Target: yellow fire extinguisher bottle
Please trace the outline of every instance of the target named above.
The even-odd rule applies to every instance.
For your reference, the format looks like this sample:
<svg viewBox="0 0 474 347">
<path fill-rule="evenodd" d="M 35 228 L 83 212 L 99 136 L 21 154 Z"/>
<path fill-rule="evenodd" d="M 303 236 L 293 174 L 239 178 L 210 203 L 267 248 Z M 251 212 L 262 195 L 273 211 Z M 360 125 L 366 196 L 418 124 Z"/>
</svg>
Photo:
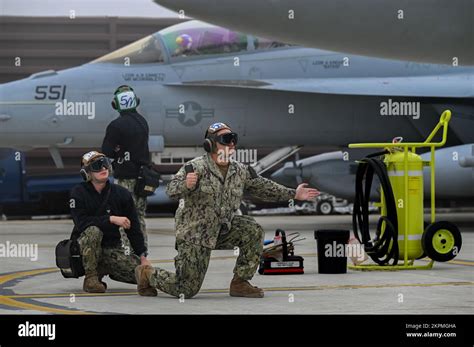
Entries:
<svg viewBox="0 0 474 347">
<path fill-rule="evenodd" d="M 406 153 L 402 151 L 395 151 L 385 156 L 384 161 L 386 165 L 395 200 L 397 210 L 398 232 L 399 258 L 402 261 L 405 257 L 405 252 L 407 252 L 407 259 L 412 260 L 419 258 L 424 253 L 421 244 L 421 240 L 424 229 L 423 180 L 423 159 L 418 155 L 410 151 Z M 405 154 L 407 156 L 408 166 L 404 163 Z M 408 189 L 406 189 L 405 182 L 408 182 Z M 405 167 L 408 167 L 408 173 L 405 172 Z M 405 174 L 408 174 L 408 180 L 405 179 Z M 407 191 L 408 196 L 405 196 Z M 407 230 L 405 225 L 408 225 Z"/>
</svg>

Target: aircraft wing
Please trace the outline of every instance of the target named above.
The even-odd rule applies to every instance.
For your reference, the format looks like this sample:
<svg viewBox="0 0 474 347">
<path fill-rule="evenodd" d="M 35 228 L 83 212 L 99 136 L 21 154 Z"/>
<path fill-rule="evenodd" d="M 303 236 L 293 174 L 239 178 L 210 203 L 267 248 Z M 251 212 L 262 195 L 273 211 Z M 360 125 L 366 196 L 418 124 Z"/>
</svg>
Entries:
<svg viewBox="0 0 474 347">
<path fill-rule="evenodd" d="M 442 97 L 465 98 L 474 97 L 474 76 L 466 74 L 457 74 L 455 75 L 436 75 L 432 76 L 365 78 L 317 78 L 283 79 L 249 80 L 212 80 L 188 81 L 166 85 L 173 86 L 227 87 L 295 92 L 348 95 L 383 96 L 416 97 Z"/>
</svg>

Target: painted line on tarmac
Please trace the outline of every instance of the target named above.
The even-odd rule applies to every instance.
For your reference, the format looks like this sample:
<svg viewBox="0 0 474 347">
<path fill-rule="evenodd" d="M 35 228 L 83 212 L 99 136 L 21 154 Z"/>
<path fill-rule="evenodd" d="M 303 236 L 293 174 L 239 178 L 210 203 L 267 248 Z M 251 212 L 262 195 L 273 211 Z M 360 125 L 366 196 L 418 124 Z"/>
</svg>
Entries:
<svg viewBox="0 0 474 347">
<path fill-rule="evenodd" d="M 468 260 L 452 260 L 447 262 L 447 263 L 452 264 L 459 265 L 470 266 L 474 266 L 474 261 Z M 428 258 L 423 258 L 422 261 L 430 262 L 432 260 Z M 437 262 L 433 263 L 436 264 Z"/>
<path fill-rule="evenodd" d="M 30 299 L 40 298 L 44 298 L 44 295 L 21 295 L 17 294 L 11 295 L 6 295 L 1 293 L 5 291 L 4 287 L 9 287 L 17 281 L 40 275 L 59 272 L 59 268 L 46 268 L 42 269 L 37 269 L 15 272 L 4 274 L 0 274 L 0 306 L 12 309 L 21 309 L 60 314 L 73 314 L 77 315 L 84 314 L 97 314 L 97 312 L 82 311 L 64 306 L 58 306 L 32 300 Z M 85 293 L 68 293 L 66 294 L 62 294 L 61 297 L 67 296 L 68 298 L 72 294 L 76 296 L 97 296 L 97 294 Z M 167 259 L 163 260 L 153 260 L 152 263 L 171 263 L 175 261 L 172 259 Z M 229 257 L 215 257 L 211 259 L 219 260 L 236 257 L 231 256 Z M 136 291 L 125 294 L 128 295 L 137 295 Z M 114 295 L 123 295 L 121 292 Z M 115 293 L 107 293 L 111 296 Z M 29 301 L 29 302 L 22 301 L 24 300 Z"/>
<path fill-rule="evenodd" d="M 82 311 L 75 309 L 64 308 L 60 308 L 45 306 L 44 303 L 32 303 L 20 301 L 16 300 L 14 297 L 7 295 L 0 295 L 0 305 L 17 309 L 21 309 L 32 310 L 51 313 L 60 314 L 74 314 L 78 315 L 83 314 L 93 314 L 88 312 Z M 31 270 L 12 273 L 0 276 L 0 289 L 10 284 L 10 282 L 13 282 L 30 277 L 43 274 L 46 274 L 58 271 L 58 268 L 46 268 L 48 269 Z"/>
<path fill-rule="evenodd" d="M 309 291 L 344 289 L 367 289 L 384 288 L 407 287 L 429 287 L 452 286 L 470 286 L 474 285 L 474 281 L 459 281 L 455 282 L 446 282 L 424 283 L 391 283 L 368 285 L 354 285 L 350 284 L 342 285 L 329 285 L 311 286 L 289 287 L 263 287 L 263 291 L 274 292 Z M 37 294 L 25 294 L 5 295 L 6 298 L 26 298 L 30 299 L 41 298 L 57 298 L 68 297 L 73 294 L 77 297 L 110 297 L 138 295 L 136 291 L 124 291 L 122 292 L 95 293 L 59 293 Z M 202 294 L 217 293 L 228 293 L 229 289 L 203 289 L 198 293 Z"/>
<path fill-rule="evenodd" d="M 137 295 L 137 292 L 110 292 L 101 294 L 89 293 L 69 293 L 47 294 L 26 294 L 0 295 L 0 305 L 16 309 L 22 309 L 61 314 L 96 314 L 96 312 L 91 312 L 83 311 L 62 306 L 55 307 L 45 303 L 32 301 L 28 303 L 20 300 L 28 300 L 41 298 L 68 297 L 72 294 L 81 297 L 91 297 L 124 296 Z M 440 282 L 436 283 L 393 284 L 367 285 L 335 285 L 317 286 L 295 287 L 280 287 L 262 288 L 266 291 L 272 292 L 287 291 L 302 291 L 340 289 L 357 289 L 376 288 L 399 287 L 429 287 L 455 285 L 473 285 L 474 282 Z M 42 269 L 31 270 L 9 273 L 0 276 L 0 294 L 4 287 L 10 286 L 14 282 L 31 277 L 60 271 L 56 268 L 46 268 Z M 458 265 L 474 266 L 474 262 L 466 260 L 454 260 L 447 262 Z M 228 289 L 203 289 L 199 293 L 228 293 Z M 162 260 L 152 260 L 151 263 L 173 263 L 174 259 L 164 259 Z M 235 259 L 236 256 L 211 257 L 212 260 L 218 260 Z M 316 253 L 301 254 L 307 257 L 317 257 Z M 421 260 L 428 261 L 426 258 Z"/>
</svg>

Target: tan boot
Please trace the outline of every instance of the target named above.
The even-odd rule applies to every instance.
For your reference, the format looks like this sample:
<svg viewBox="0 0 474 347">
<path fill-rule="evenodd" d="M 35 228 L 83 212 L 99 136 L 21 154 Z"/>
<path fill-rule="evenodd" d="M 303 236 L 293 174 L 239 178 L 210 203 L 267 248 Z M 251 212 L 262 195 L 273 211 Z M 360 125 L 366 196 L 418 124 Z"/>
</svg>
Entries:
<svg viewBox="0 0 474 347">
<path fill-rule="evenodd" d="M 257 287 L 253 286 L 246 280 L 242 280 L 235 274 L 231 282 L 230 287 L 230 293 L 229 291 L 230 296 L 236 297 L 259 298 L 264 298 L 264 291 Z"/>
<path fill-rule="evenodd" d="M 150 281 L 151 277 L 155 271 L 153 267 L 148 265 L 140 265 L 135 268 L 135 278 L 136 276 L 138 294 L 142 296 L 157 296 L 157 292 L 156 288 L 155 288 L 150 285 Z"/>
<path fill-rule="evenodd" d="M 103 277 L 106 275 L 99 275 L 98 277 L 98 281 L 104 285 L 105 289 L 107 289 L 107 283 L 103 281 Z"/>
<path fill-rule="evenodd" d="M 83 286 L 83 290 L 86 292 L 91 293 L 103 293 L 107 290 L 103 283 L 100 282 L 96 273 L 89 273 L 91 274 L 86 274 L 85 277 Z"/>
</svg>

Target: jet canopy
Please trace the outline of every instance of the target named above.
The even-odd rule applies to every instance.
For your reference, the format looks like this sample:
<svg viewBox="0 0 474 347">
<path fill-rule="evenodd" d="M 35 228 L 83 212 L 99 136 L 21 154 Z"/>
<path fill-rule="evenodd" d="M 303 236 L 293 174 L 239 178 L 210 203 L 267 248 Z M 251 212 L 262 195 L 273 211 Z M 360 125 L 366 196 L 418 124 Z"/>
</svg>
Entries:
<svg viewBox="0 0 474 347">
<path fill-rule="evenodd" d="M 290 46 L 290 45 L 270 40 L 259 38 L 198 21 L 188 21 L 162 30 L 97 59 L 92 62 L 93 63 L 139 64 L 156 63 L 164 63 L 168 57 L 172 60 L 178 60 L 203 57 L 203 56 L 233 54 L 249 51 L 264 50 Z"/>
<path fill-rule="evenodd" d="M 163 63 L 165 55 L 161 43 L 157 34 L 153 34 L 128 45 L 92 61 L 92 63 L 101 63 L 130 64 Z"/>
<path fill-rule="evenodd" d="M 172 59 L 177 58 L 183 58 L 207 55 L 219 55 L 266 49 L 289 46 L 275 41 L 258 38 L 206 23 L 198 21 L 189 21 L 164 29 L 159 32 L 163 40 L 164 44 Z"/>
</svg>

